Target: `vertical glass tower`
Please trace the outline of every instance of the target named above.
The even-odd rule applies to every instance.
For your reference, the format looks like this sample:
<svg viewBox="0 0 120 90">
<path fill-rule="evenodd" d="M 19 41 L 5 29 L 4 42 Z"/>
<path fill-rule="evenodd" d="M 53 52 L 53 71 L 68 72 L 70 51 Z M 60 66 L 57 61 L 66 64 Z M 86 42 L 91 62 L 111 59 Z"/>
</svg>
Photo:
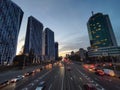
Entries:
<svg viewBox="0 0 120 90">
<path fill-rule="evenodd" d="M 104 15 L 101 13 L 96 13 L 98 14 L 93 14 L 89 19 L 87 23 L 88 30 L 90 41 L 91 47 L 93 48 L 106 47 L 113 46 L 117 46 L 116 38 L 115 37 L 112 27 L 110 20 L 108 15 Z"/>
<path fill-rule="evenodd" d="M 45 50 L 44 48 L 45 52 L 44 50 L 45 56 L 47 56 L 47 60 L 55 60 L 55 47 L 54 36 L 54 32 L 48 28 L 45 28 L 44 35 L 44 40 L 45 38 L 44 42 L 45 40 L 44 44 L 45 42 L 44 46 Z"/>
<path fill-rule="evenodd" d="M 27 54 L 31 53 L 30 52 L 34 53 L 35 58 L 34 56 L 34 58 L 38 60 L 42 59 L 41 58 L 42 52 L 42 38 L 43 28 L 43 24 L 37 20 L 37 19 L 32 16 L 31 15 L 28 19 L 28 21 L 26 35 L 24 48 L 24 52 L 22 53 Z"/>
<path fill-rule="evenodd" d="M 55 60 L 58 60 L 58 55 L 59 57 L 58 52 L 58 42 L 55 42 Z"/>
<path fill-rule="evenodd" d="M 12 63 L 12 61 L 14 57 L 16 54 L 16 50 L 17 46 L 18 36 L 22 20 L 24 12 L 23 14 L 23 12 L 20 7 L 10 0 L 0 0 L 0 64 L 5 65 L 3 64 L 8 64 Z"/>
</svg>

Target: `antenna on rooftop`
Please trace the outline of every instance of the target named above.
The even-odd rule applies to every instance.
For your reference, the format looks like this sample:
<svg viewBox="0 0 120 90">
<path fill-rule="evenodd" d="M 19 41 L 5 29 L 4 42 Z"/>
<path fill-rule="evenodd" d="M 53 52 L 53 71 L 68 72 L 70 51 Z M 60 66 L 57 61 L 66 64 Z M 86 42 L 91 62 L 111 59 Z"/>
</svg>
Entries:
<svg viewBox="0 0 120 90">
<path fill-rule="evenodd" d="M 91 11 L 93 17 L 94 13 L 92 10 L 92 13 Z"/>
</svg>

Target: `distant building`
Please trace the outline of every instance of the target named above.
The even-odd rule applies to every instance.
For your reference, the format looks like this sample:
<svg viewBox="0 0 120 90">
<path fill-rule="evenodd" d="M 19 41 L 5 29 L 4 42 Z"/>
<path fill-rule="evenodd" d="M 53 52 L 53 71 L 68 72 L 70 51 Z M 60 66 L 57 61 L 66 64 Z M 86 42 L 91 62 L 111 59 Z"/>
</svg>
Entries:
<svg viewBox="0 0 120 90">
<path fill-rule="evenodd" d="M 44 40 L 43 49 L 44 47 L 43 51 L 44 50 L 43 52 L 44 60 L 55 60 L 55 50 L 54 37 L 54 32 L 48 28 L 45 28 L 44 34 L 43 38 Z"/>
<path fill-rule="evenodd" d="M 1 65 L 10 64 L 12 63 L 14 56 L 15 58 L 16 52 L 17 44 L 19 32 L 23 16 L 24 12 L 22 11 L 20 7 L 10 0 L 0 0 L 0 63 Z"/>
<path fill-rule="evenodd" d="M 55 42 L 55 60 L 58 60 L 59 53 L 58 50 L 58 42 Z"/>
<path fill-rule="evenodd" d="M 106 47 L 113 46 L 117 46 L 116 38 L 115 37 L 111 23 L 108 15 L 104 15 L 101 13 L 96 13 L 98 14 L 93 14 L 89 19 L 87 23 L 88 30 L 90 41 L 91 47 L 93 48 Z"/>
<path fill-rule="evenodd" d="M 80 55 L 80 60 L 82 61 L 86 60 L 86 53 L 87 51 L 82 48 L 79 49 Z"/>
<path fill-rule="evenodd" d="M 43 28 L 43 24 L 37 20 L 37 19 L 32 16 L 31 15 L 28 19 L 27 30 L 26 35 L 24 48 L 24 52 L 22 53 L 27 54 L 33 54 L 35 60 L 37 60 L 39 62 L 41 60 L 42 56 L 42 38 Z"/>
</svg>

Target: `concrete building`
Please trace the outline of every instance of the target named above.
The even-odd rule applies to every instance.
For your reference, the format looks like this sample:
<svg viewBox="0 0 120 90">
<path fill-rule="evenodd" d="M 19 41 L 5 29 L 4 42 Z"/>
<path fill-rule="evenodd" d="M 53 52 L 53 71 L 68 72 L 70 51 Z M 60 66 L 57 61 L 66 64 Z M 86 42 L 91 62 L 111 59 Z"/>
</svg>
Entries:
<svg viewBox="0 0 120 90">
<path fill-rule="evenodd" d="M 86 59 L 86 53 L 87 51 L 82 48 L 79 49 L 80 55 L 80 59 L 81 61 L 85 61 Z"/>
<path fill-rule="evenodd" d="M 17 44 L 19 32 L 23 16 L 24 12 L 22 11 L 20 7 L 10 0 L 0 0 L 0 63 L 1 65 L 10 64 L 12 63 L 13 59 L 14 58 L 16 54 Z"/>
<path fill-rule="evenodd" d="M 34 58 L 33 59 L 37 62 L 39 62 L 42 58 L 42 38 L 43 34 L 42 36 L 43 30 L 43 24 L 35 18 L 32 16 L 31 15 L 28 19 L 27 29 L 26 34 L 25 42 L 24 49 L 23 53 L 26 55 L 33 54 Z"/>
</svg>

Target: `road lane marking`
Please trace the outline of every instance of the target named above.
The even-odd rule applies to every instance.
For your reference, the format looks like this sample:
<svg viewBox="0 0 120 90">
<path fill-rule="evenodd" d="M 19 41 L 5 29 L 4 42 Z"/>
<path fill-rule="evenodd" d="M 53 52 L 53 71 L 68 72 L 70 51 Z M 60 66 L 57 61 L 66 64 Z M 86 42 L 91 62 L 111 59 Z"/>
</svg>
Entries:
<svg viewBox="0 0 120 90">
<path fill-rule="evenodd" d="M 78 88 L 79 86 L 80 90 L 82 90 L 81 86 L 79 84 Z"/>
<path fill-rule="evenodd" d="M 81 76 L 79 79 L 82 81 L 82 80 Z"/>
<path fill-rule="evenodd" d="M 28 90 L 28 88 L 31 88 L 31 86 L 33 86 L 34 85 L 34 83 L 31 83 L 27 85 L 28 86 L 22 89 L 22 90 Z M 39 80 L 45 77 L 46 75 L 49 74 L 52 70 L 51 70 L 42 75 L 41 77 L 39 77 Z M 26 89 L 27 88 L 27 89 Z"/>
<path fill-rule="evenodd" d="M 95 78 L 95 80 L 99 81 L 99 79 Z"/>
<path fill-rule="evenodd" d="M 28 88 L 24 88 L 21 90 L 28 90 Z"/>
<path fill-rule="evenodd" d="M 49 88 L 49 90 L 51 90 L 52 84 L 51 84 Z"/>
<path fill-rule="evenodd" d="M 74 78 L 70 77 L 71 80 L 74 80 L 72 79 Z"/>
<path fill-rule="evenodd" d="M 62 86 L 61 86 L 61 90 L 63 90 L 63 83 L 64 83 L 64 73 L 65 73 L 65 69 L 63 67 L 64 73 L 63 73 L 63 78 L 62 78 Z M 63 66 L 64 67 L 64 66 Z"/>
<path fill-rule="evenodd" d="M 28 87 L 34 86 L 34 83 L 31 83 L 26 86 Z"/>
</svg>

